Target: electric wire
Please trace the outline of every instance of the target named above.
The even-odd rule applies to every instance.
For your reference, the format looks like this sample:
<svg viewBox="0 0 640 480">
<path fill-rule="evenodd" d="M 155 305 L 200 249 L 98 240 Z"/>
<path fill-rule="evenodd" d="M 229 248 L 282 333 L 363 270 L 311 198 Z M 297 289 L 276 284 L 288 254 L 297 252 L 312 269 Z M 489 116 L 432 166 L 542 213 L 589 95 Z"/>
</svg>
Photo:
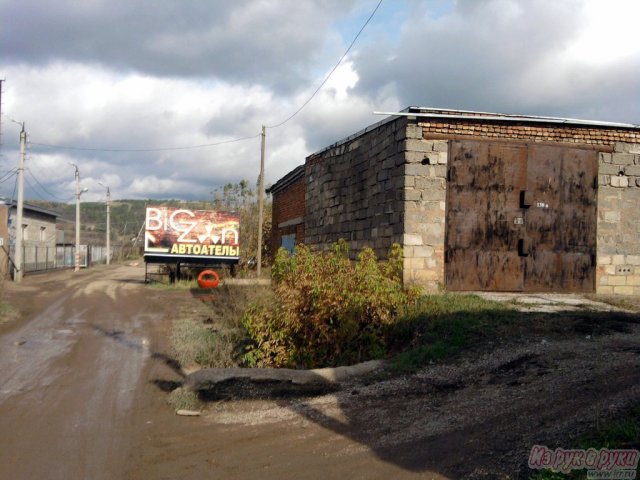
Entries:
<svg viewBox="0 0 640 480">
<path fill-rule="evenodd" d="M 47 148 L 80 151 L 109 152 L 114 153 L 131 153 L 154 152 L 189 150 L 212 147 L 220 145 L 234 143 L 257 138 L 261 135 L 256 133 L 256 135 L 237 138 L 213 143 L 175 147 L 151 148 L 139 148 L 135 149 L 117 148 L 97 148 L 81 147 L 57 145 L 30 141 L 28 145 L 32 145 Z"/>
<path fill-rule="evenodd" d="M 46 188 L 44 186 L 35 176 L 28 166 L 26 170 L 30 175 L 35 182 L 40 186 L 41 190 L 51 197 L 57 200 L 63 201 L 67 200 L 52 193 Z"/>
<path fill-rule="evenodd" d="M 223 141 L 205 144 L 175 147 L 149 148 L 99 148 L 58 145 L 46 143 L 29 141 L 30 145 L 46 148 L 79 151 L 109 152 L 114 153 L 135 153 L 189 150 L 212 147 L 225 144 L 229 144 L 254 139 L 260 137 L 261 133 L 256 134 L 256 135 L 241 137 Z M 379 0 L 372 12 L 357 33 L 342 56 L 320 84 L 301 106 L 288 117 L 276 124 L 265 127 L 271 129 L 277 128 L 287 123 L 305 108 L 322 88 L 331 77 L 351 50 L 362 33 L 374 16 L 381 5 L 383 0 Z M 18 122 L 8 117 L 17 124 Z"/>
<path fill-rule="evenodd" d="M 283 125 L 295 117 L 299 112 L 303 110 L 306 106 L 322 88 L 337 69 L 354 45 L 359 37 L 371 20 L 381 5 L 383 0 L 380 0 L 368 18 L 353 39 L 352 42 L 333 68 L 316 89 L 306 101 L 291 115 L 281 122 L 274 125 L 266 126 L 266 128 L 273 129 Z"/>
<path fill-rule="evenodd" d="M 17 174 L 17 169 L 13 169 L 5 174 L 1 179 L 0 177 L 0 183 L 3 183 L 9 180 L 13 175 Z"/>
<path fill-rule="evenodd" d="M 18 175 L 16 175 L 15 178 L 14 187 L 11 198 L 11 202 L 13 202 L 15 198 L 15 195 L 17 187 L 18 179 Z"/>
<path fill-rule="evenodd" d="M 37 191 L 26 176 L 25 175 L 24 179 L 27 185 L 32 191 L 34 194 L 38 196 L 41 200 L 45 200 L 45 199 L 41 194 L 41 193 Z"/>
</svg>

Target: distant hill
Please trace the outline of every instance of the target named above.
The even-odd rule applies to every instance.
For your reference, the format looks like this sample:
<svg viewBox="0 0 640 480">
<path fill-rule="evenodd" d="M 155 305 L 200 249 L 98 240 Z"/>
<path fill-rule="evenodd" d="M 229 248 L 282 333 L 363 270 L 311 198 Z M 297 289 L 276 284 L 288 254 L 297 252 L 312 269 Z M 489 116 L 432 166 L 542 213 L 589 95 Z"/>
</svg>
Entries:
<svg viewBox="0 0 640 480">
<path fill-rule="evenodd" d="M 197 201 L 187 202 L 176 200 L 114 200 L 111 204 L 111 234 L 113 243 L 130 244 L 132 239 L 136 237 L 145 221 L 146 205 L 156 205 L 177 206 L 194 209 L 212 209 L 212 202 Z M 106 204 L 102 202 L 82 202 L 80 207 L 81 217 L 81 229 L 82 243 L 93 245 L 104 245 L 106 232 Z M 75 203 L 68 203 L 34 200 L 27 200 L 26 203 L 38 206 L 52 210 L 60 214 L 58 221 L 58 229 L 65 231 L 65 242 L 73 243 L 75 236 L 75 222 L 76 208 Z"/>
</svg>

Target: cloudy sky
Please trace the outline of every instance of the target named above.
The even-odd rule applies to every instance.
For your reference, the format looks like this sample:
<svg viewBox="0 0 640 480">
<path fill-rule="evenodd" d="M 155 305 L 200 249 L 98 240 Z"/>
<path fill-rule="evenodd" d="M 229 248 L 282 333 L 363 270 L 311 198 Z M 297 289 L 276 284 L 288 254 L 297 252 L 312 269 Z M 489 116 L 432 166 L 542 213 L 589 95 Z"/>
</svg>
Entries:
<svg viewBox="0 0 640 480">
<path fill-rule="evenodd" d="M 49 0 L 0 0 L 0 78 L 3 82 L 0 164 L 0 195 L 12 197 L 16 178 L 10 174 L 19 162 L 19 122 L 25 122 L 29 140 L 26 180 L 26 198 L 71 201 L 74 193 L 74 171 L 69 162 L 79 165 L 86 200 L 104 200 L 105 194 L 98 181 L 110 186 L 114 198 L 164 198 L 207 199 L 216 187 L 245 178 L 255 183 L 259 170 L 261 125 L 278 126 L 306 102 L 338 61 L 374 9 L 379 0 Z M 303 161 L 306 156 L 381 119 L 373 111 L 396 111 L 411 105 L 640 123 L 640 43 L 637 36 L 640 2 L 630 0 L 385 0 L 329 81 L 297 115 L 279 127 L 267 129 L 266 184 L 272 183 Z"/>
</svg>

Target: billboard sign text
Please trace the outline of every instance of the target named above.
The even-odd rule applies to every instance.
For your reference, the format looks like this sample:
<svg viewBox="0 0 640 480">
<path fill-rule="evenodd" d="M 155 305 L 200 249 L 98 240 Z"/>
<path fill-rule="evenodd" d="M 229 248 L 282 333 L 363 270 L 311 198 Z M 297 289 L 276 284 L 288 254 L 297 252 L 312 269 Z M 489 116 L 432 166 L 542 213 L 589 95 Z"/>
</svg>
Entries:
<svg viewBox="0 0 640 480">
<path fill-rule="evenodd" d="M 234 213 L 203 210 L 192 210 L 170 207 L 147 207 L 146 211 L 144 255 L 152 257 L 165 257 L 192 261 L 203 260 L 239 260 L 239 215 Z"/>
</svg>

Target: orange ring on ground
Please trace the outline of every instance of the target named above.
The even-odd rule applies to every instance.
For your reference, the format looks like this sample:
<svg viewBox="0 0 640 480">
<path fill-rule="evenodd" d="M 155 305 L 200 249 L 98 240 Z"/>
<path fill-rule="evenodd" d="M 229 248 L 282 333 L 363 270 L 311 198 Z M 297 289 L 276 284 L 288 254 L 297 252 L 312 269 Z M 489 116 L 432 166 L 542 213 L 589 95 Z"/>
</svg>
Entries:
<svg viewBox="0 0 640 480">
<path fill-rule="evenodd" d="M 197 279 L 198 284 L 200 288 L 216 288 L 219 284 L 219 280 L 220 282 L 219 276 L 215 271 L 211 270 L 203 270 L 199 275 Z"/>
</svg>

